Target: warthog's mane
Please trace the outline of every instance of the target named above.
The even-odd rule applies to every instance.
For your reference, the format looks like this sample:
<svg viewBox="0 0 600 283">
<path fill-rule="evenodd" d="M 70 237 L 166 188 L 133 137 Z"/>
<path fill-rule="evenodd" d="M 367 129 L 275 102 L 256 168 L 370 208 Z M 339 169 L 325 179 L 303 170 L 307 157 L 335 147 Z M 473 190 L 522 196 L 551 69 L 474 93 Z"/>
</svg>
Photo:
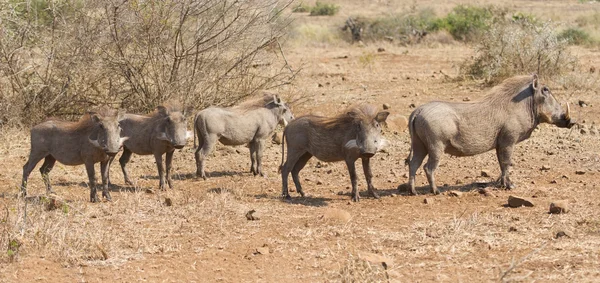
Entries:
<svg viewBox="0 0 600 283">
<path fill-rule="evenodd" d="M 47 121 L 55 121 L 63 124 L 65 128 L 71 131 L 88 131 L 91 127 L 95 126 L 95 122 L 91 119 L 93 115 L 97 115 L 101 117 L 101 118 L 106 117 L 117 117 L 119 111 L 106 106 L 102 106 L 91 110 L 83 114 L 78 121 L 70 122 L 72 121 L 66 121 L 54 118 L 47 119 Z"/>
<path fill-rule="evenodd" d="M 338 127 L 343 126 L 351 125 L 363 121 L 370 121 L 376 117 L 378 110 L 374 105 L 368 104 L 360 104 L 358 105 L 354 105 L 347 108 L 343 111 L 337 115 L 332 117 L 325 117 L 322 119 L 313 122 L 317 125 L 329 129 Z"/>
<path fill-rule="evenodd" d="M 265 107 L 270 103 L 274 101 L 273 96 L 277 94 L 269 92 L 264 92 L 262 96 L 254 98 L 244 101 L 237 105 L 231 108 L 237 110 L 246 111 Z"/>
<path fill-rule="evenodd" d="M 172 101 L 168 101 L 160 105 L 152 112 L 146 115 L 147 116 L 151 118 L 162 118 L 171 113 L 178 112 L 184 113 L 183 112 L 184 110 L 181 104 L 177 102 Z M 166 112 L 161 110 L 160 107 L 164 107 L 166 110 Z"/>
<path fill-rule="evenodd" d="M 516 103 L 527 97 L 516 97 L 522 94 L 523 90 L 524 90 L 532 84 L 533 78 L 532 76 L 527 75 L 525 76 L 517 76 L 509 78 L 505 80 L 500 84 L 492 88 L 488 93 L 483 99 L 485 101 L 491 103 L 496 106 L 499 107 L 507 106 L 511 103 Z"/>
</svg>

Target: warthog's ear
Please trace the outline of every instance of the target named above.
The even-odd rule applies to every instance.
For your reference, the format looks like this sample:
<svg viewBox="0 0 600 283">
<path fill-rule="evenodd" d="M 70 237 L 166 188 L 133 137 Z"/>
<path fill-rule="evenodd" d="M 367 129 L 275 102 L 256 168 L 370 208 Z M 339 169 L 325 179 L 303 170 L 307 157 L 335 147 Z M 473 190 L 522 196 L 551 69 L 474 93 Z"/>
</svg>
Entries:
<svg viewBox="0 0 600 283">
<path fill-rule="evenodd" d="M 277 105 L 282 105 L 282 101 L 280 97 L 276 94 L 274 94 L 273 97 L 273 102 Z"/>
<path fill-rule="evenodd" d="M 188 106 L 184 108 L 183 113 L 182 113 L 184 117 L 188 117 L 188 115 L 194 111 L 194 108 L 192 106 Z"/>
<path fill-rule="evenodd" d="M 162 106 L 157 106 L 156 108 L 159 113 L 163 115 L 168 115 L 169 113 L 168 109 L 165 107 L 161 105 Z"/>
<path fill-rule="evenodd" d="M 387 111 L 380 111 L 382 112 L 378 112 L 375 118 L 376 121 L 380 123 L 381 123 L 385 122 L 390 113 Z"/>
<path fill-rule="evenodd" d="M 538 77 L 538 75 L 534 73 L 532 77 L 533 77 L 532 80 L 532 87 L 535 89 L 533 90 L 538 90 L 539 86 Z"/>
<path fill-rule="evenodd" d="M 97 113 L 93 112 L 90 112 L 91 118 L 93 122 L 98 123 L 101 121 L 100 117 Z"/>
</svg>

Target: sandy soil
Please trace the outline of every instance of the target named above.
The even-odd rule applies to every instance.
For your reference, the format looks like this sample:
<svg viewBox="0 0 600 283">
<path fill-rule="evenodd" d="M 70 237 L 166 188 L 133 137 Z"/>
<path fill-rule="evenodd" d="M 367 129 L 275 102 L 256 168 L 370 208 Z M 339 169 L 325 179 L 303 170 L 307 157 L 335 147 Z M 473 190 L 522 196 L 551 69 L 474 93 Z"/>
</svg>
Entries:
<svg viewBox="0 0 600 283">
<path fill-rule="evenodd" d="M 208 180 L 196 179 L 192 145 L 174 154 L 174 190 L 159 191 L 153 156 L 134 156 L 130 169 L 137 185 L 125 187 L 118 164 L 112 167 L 113 202 L 90 203 L 84 168 L 56 165 L 51 175 L 57 197 L 64 205 L 49 211 L 44 203 L 14 199 L 28 152 L 29 143 L 26 130 L 7 130 L 0 140 L 0 220 L 4 220 L 0 236 L 14 239 L 21 245 L 14 261 L 4 255 L 0 270 L 0 282 L 124 282 L 143 281 L 188 282 L 383 281 L 415 282 L 434 281 L 545 281 L 594 282 L 600 279 L 600 202 L 596 196 L 599 189 L 600 159 L 598 135 L 543 125 L 515 149 L 512 178 L 519 188 L 509 191 L 486 188 L 493 193 L 489 197 L 479 193 L 479 189 L 497 178 L 499 170 L 494 152 L 463 158 L 444 156 L 436 178 L 443 194 L 431 196 L 421 169 L 417 176 L 420 196 L 410 196 L 398 192 L 397 186 L 406 181 L 408 168 L 403 164 L 410 147 L 404 120 L 415 106 L 436 99 L 458 101 L 481 98 L 487 89 L 476 82 L 455 80 L 460 63 L 473 54 L 471 47 L 460 44 L 437 46 L 422 45 L 403 47 L 386 44 L 371 44 L 361 47 L 342 44 L 335 46 L 292 47 L 286 54 L 292 67 L 303 69 L 297 82 L 282 92 L 304 98 L 293 107 L 296 116 L 311 113 L 332 115 L 352 103 L 363 102 L 391 105 L 390 128 L 383 133 L 391 145 L 373 158 L 374 183 L 383 196 L 378 200 L 368 197 L 360 163 L 357 167 L 362 198 L 357 204 L 350 201 L 350 183 L 344 163 L 322 163 L 313 158 L 301 173 L 301 179 L 308 196 L 302 199 L 294 193 L 292 203 L 280 201 L 281 180 L 277 172 L 281 159 L 281 145 L 269 144 L 264 156 L 267 178 L 253 177 L 249 171 L 249 153 L 246 147 L 218 147 L 207 162 Z M 588 107 L 573 106 L 575 117 L 589 127 L 600 122 L 598 93 L 560 89 L 548 81 L 554 95 L 575 105 L 582 99 Z M 600 63 L 597 49 L 573 48 L 585 71 Z M 32 196 L 44 196 L 43 184 L 36 168 L 30 178 L 29 191 Z M 534 207 L 509 208 L 505 205 L 510 194 L 525 197 L 533 201 Z M 562 1 L 513 1 L 519 7 L 547 5 L 547 12 L 555 11 Z M 569 214 L 548 214 L 549 203 L 564 199 L 570 206 Z M 254 209 L 258 220 L 250 221 L 244 215 Z M 460 197 L 451 196 L 448 191 L 459 191 Z M 561 230 L 568 235 L 555 238 Z M 27 207 L 27 221 L 21 221 Z"/>
</svg>

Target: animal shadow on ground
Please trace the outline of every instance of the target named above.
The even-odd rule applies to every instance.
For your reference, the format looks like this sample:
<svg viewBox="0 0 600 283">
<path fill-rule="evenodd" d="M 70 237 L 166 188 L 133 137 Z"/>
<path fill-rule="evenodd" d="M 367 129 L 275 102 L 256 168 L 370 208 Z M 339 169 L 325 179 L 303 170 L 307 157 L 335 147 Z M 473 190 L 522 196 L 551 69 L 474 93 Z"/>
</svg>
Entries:
<svg viewBox="0 0 600 283">
<path fill-rule="evenodd" d="M 90 188 L 89 187 L 87 182 L 66 181 L 60 181 L 52 185 L 55 186 L 61 186 L 65 187 L 74 186 L 78 186 L 86 188 Z"/>
<path fill-rule="evenodd" d="M 283 200 L 281 196 L 275 196 L 272 194 L 263 193 L 259 194 L 253 196 L 257 199 L 269 199 L 283 201 L 289 204 L 298 204 L 306 206 L 319 207 L 323 207 L 328 206 L 328 202 L 333 200 L 331 198 L 315 197 L 307 194 L 305 197 L 297 196 L 292 196 L 291 200 Z"/>
<path fill-rule="evenodd" d="M 216 171 L 210 172 L 206 171 L 207 178 L 226 177 L 239 176 L 243 176 L 247 175 L 243 172 L 229 171 Z M 195 173 L 190 173 L 180 174 L 172 173 L 172 180 L 179 180 L 177 181 L 186 180 L 197 180 L 202 179 L 197 177 Z M 160 176 L 156 175 L 143 175 L 139 178 L 146 180 L 158 180 Z"/>
<path fill-rule="evenodd" d="M 482 188 L 490 187 L 497 188 L 497 182 L 474 182 L 469 184 L 453 185 L 452 186 L 448 185 L 439 186 L 438 188 L 441 194 L 447 191 L 455 191 L 468 192 Z M 400 185 L 400 190 L 397 188 L 385 189 L 381 189 L 377 190 L 377 191 L 381 197 L 385 196 L 389 196 L 393 194 L 397 194 L 409 196 L 408 184 L 404 183 Z M 431 194 L 431 188 L 428 184 L 423 186 L 419 186 L 415 188 L 418 195 L 426 195 Z M 363 197 L 373 198 L 366 191 L 364 192 L 360 192 L 360 196 Z M 350 196 L 350 192 L 343 194 Z"/>
<path fill-rule="evenodd" d="M 123 186 L 111 183 L 109 186 L 109 191 L 112 192 L 127 192 L 131 193 L 141 191 L 139 190 L 144 190 L 147 188 L 144 188 L 136 186 Z M 101 190 L 98 191 L 101 192 Z"/>
</svg>

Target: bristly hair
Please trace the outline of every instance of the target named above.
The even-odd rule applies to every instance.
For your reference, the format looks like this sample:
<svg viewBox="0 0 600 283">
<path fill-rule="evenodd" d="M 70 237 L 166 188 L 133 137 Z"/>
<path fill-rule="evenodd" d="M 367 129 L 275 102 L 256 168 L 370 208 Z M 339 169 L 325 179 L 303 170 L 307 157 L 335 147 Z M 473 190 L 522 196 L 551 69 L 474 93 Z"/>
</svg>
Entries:
<svg viewBox="0 0 600 283">
<path fill-rule="evenodd" d="M 273 96 L 278 94 L 276 94 L 276 93 L 264 91 L 262 96 L 244 101 L 239 104 L 232 107 L 231 108 L 236 110 L 240 110 L 244 111 L 251 110 L 264 107 L 270 103 L 273 102 Z"/>
<path fill-rule="evenodd" d="M 505 80 L 500 84 L 492 88 L 482 100 L 486 101 L 494 105 L 503 106 L 508 106 L 510 101 L 521 92 L 532 84 L 533 80 L 533 76 L 529 75 L 524 76 L 516 76 L 509 78 Z"/>
<path fill-rule="evenodd" d="M 166 114 L 168 115 L 169 113 L 176 112 L 182 112 L 182 114 L 184 110 L 182 106 L 179 102 L 173 100 L 169 100 L 158 106 L 157 106 L 155 110 L 147 115 L 147 116 L 152 117 L 162 117 Z M 164 107 L 165 111 L 160 109 Z"/>
<path fill-rule="evenodd" d="M 321 126 L 329 129 L 337 127 L 341 125 L 347 125 L 352 124 L 356 122 L 363 121 L 367 121 L 371 120 L 375 118 L 377 114 L 377 107 L 373 105 L 369 104 L 360 104 L 356 105 L 353 105 L 349 107 L 342 112 L 335 116 L 331 117 L 325 117 L 325 118 L 315 122 Z"/>
</svg>

